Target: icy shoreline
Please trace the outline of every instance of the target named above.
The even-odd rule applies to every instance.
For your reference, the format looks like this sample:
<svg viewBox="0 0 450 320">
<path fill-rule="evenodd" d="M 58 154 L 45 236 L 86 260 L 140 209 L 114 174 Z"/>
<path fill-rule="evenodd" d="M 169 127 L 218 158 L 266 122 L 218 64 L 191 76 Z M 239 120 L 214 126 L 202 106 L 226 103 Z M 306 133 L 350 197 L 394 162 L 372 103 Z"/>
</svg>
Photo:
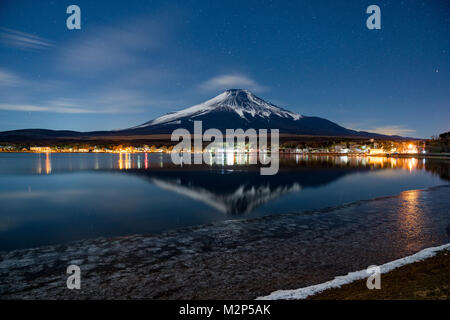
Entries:
<svg viewBox="0 0 450 320">
<path fill-rule="evenodd" d="M 291 290 L 278 290 L 273 292 L 269 295 L 257 298 L 257 300 L 278 300 L 305 299 L 308 297 L 329 289 L 339 288 L 343 285 L 367 278 L 368 276 L 366 269 L 357 271 L 351 272 L 344 276 L 336 276 L 333 280 L 303 288 Z M 434 256 L 439 252 L 445 250 L 450 250 L 450 243 L 436 247 L 432 247 L 424 249 L 412 255 L 389 262 L 379 266 L 381 275 L 401 267 L 416 262 L 421 261 Z"/>
</svg>

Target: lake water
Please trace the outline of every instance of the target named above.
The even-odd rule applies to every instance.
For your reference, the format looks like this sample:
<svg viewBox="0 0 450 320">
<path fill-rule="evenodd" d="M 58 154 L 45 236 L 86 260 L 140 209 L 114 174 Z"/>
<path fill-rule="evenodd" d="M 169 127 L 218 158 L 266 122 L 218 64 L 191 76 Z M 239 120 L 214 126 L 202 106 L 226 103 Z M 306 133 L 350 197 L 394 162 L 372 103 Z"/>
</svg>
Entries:
<svg viewBox="0 0 450 320">
<path fill-rule="evenodd" d="M 0 250 L 11 250 L 99 237 L 109 237 L 156 233 L 173 229 L 231 219 L 247 219 L 265 215 L 289 213 L 322 208 L 375 197 L 393 195 L 408 190 L 448 184 L 449 162 L 426 159 L 399 159 L 375 157 L 347 157 L 286 155 L 281 158 L 279 174 L 272 176 L 260 176 L 258 167 L 247 164 L 249 159 L 243 155 L 230 155 L 217 159 L 216 163 L 210 165 L 174 166 L 168 154 L 64 154 L 0 153 Z"/>
</svg>

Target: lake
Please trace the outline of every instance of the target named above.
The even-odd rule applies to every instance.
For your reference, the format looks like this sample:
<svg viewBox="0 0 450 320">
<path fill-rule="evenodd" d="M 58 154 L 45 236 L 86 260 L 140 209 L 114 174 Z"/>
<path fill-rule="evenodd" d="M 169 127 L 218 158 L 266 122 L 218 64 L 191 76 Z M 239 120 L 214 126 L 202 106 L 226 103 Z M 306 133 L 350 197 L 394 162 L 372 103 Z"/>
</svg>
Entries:
<svg viewBox="0 0 450 320">
<path fill-rule="evenodd" d="M 394 195 L 406 190 L 419 189 L 448 184 L 449 161 L 416 158 L 401 159 L 374 157 L 319 156 L 305 155 L 282 155 L 280 162 L 280 171 L 275 176 L 260 176 L 258 166 L 249 165 L 248 155 L 223 155 L 209 165 L 174 166 L 171 162 L 170 155 L 154 153 L 143 154 L 59 153 L 40 154 L 28 153 L 0 153 L 0 251 L 35 247 L 84 239 L 158 233 L 174 229 L 233 219 L 243 219 L 313 210 L 376 197 Z"/>
</svg>

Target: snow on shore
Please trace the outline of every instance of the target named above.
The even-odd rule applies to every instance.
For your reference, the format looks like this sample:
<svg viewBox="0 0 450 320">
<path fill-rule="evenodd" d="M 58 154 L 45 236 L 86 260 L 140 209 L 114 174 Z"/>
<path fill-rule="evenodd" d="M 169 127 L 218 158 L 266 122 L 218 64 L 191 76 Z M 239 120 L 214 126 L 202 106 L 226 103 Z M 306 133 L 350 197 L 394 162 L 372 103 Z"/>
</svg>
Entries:
<svg viewBox="0 0 450 320">
<path fill-rule="evenodd" d="M 268 295 L 269 296 L 258 297 L 257 300 L 276 300 L 280 299 L 284 300 L 297 299 L 304 299 L 309 296 L 314 295 L 328 289 L 337 288 L 355 281 L 367 278 L 369 275 L 365 269 L 358 271 L 349 273 L 344 276 L 337 276 L 333 280 L 319 284 L 292 290 L 281 290 L 275 291 Z M 410 256 L 395 260 L 379 266 L 381 273 L 387 273 L 395 269 L 403 266 L 409 264 L 429 258 L 433 256 L 438 252 L 444 250 L 450 250 L 450 243 L 436 247 L 426 248 Z"/>
</svg>

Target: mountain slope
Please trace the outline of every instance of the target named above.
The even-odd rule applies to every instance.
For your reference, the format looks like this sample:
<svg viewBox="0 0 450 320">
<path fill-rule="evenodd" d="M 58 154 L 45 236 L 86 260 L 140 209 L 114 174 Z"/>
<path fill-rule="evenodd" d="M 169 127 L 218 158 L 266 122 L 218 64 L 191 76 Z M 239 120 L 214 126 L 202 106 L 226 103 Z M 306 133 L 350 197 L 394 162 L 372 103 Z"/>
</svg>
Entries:
<svg viewBox="0 0 450 320">
<path fill-rule="evenodd" d="M 328 120 L 317 117 L 309 117 L 298 114 L 276 106 L 259 98 L 247 90 L 235 89 L 230 89 L 211 99 L 205 102 L 174 113 L 170 113 L 132 128 L 118 131 L 122 134 L 143 134 L 170 133 L 177 128 L 185 128 L 192 132 L 194 121 L 202 121 L 203 129 L 216 128 L 223 131 L 228 128 L 233 129 L 241 128 L 245 130 L 250 128 L 259 129 L 279 129 L 281 133 L 324 135 L 358 135 L 357 131 L 347 129 L 336 124 Z"/>
</svg>

